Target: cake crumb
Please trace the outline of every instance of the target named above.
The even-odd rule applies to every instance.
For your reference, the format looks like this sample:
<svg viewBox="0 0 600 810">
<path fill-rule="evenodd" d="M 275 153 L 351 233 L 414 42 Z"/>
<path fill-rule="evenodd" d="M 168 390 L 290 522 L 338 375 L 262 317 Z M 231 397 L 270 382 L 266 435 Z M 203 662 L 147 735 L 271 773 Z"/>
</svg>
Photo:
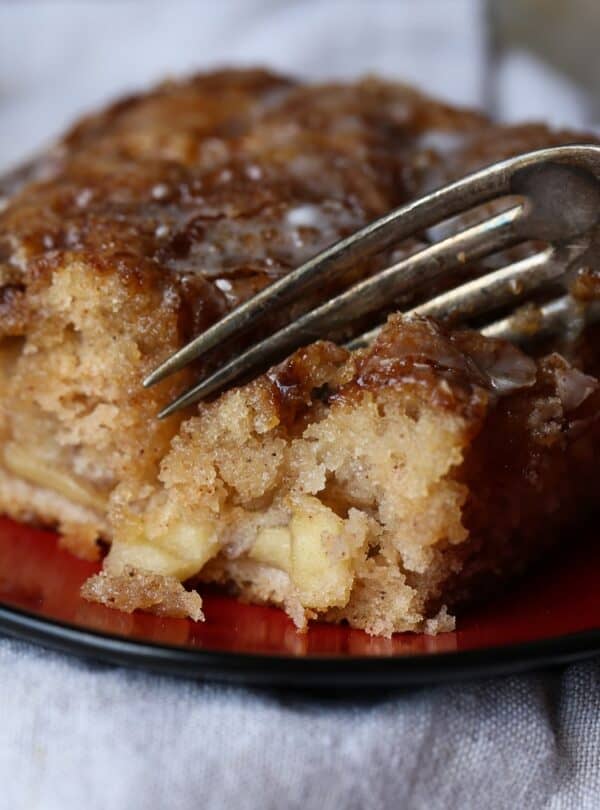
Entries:
<svg viewBox="0 0 600 810">
<path fill-rule="evenodd" d="M 197 591 L 187 591 L 175 577 L 140 572 L 128 567 L 123 573 L 117 576 L 102 572 L 88 579 L 82 587 L 81 593 L 84 598 L 129 613 L 137 609 L 177 618 L 189 617 L 195 621 L 203 621 L 202 600 Z"/>
</svg>

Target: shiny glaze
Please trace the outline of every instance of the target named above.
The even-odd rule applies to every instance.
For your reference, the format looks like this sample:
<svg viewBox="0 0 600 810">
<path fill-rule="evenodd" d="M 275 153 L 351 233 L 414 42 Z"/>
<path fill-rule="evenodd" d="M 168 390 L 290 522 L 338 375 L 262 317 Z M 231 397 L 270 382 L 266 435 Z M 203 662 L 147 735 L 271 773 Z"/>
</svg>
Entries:
<svg viewBox="0 0 600 810">
<path fill-rule="evenodd" d="M 66 137 L 24 173 L 13 175 L 5 185 L 5 207 L 0 216 L 0 330 L 13 335 L 27 331 L 27 290 L 46 283 L 54 268 L 66 259 L 83 258 L 94 273 L 117 272 L 136 289 L 157 286 L 179 303 L 183 341 L 203 329 L 232 307 L 317 252 L 381 214 L 438 183 L 488 161 L 529 148 L 576 139 L 570 133 L 551 133 L 543 127 L 494 128 L 482 115 L 441 105 L 402 85 L 367 79 L 356 83 L 307 86 L 260 70 L 233 70 L 196 76 L 186 81 L 166 83 L 150 93 L 125 99 L 77 124 Z"/>
</svg>

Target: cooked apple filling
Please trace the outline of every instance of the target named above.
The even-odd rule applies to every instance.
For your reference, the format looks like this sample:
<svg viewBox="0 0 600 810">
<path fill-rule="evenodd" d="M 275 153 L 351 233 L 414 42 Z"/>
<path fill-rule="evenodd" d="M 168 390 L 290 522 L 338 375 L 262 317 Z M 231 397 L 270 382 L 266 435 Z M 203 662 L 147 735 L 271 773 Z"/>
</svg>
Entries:
<svg viewBox="0 0 600 810">
<path fill-rule="evenodd" d="M 30 448 L 25 449 L 13 443 L 9 443 L 4 446 L 2 458 L 3 466 L 13 475 L 29 483 L 62 496 L 70 502 L 88 509 L 95 510 L 99 515 L 103 515 L 107 508 L 108 499 L 71 475 L 57 469 L 43 459 Z"/>
</svg>

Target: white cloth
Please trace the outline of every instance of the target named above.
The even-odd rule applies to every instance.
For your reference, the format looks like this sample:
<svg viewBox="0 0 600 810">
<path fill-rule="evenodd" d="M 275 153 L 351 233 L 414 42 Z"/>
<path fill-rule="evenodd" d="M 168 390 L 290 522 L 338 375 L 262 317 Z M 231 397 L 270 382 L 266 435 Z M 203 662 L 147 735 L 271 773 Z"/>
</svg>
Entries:
<svg viewBox="0 0 600 810">
<path fill-rule="evenodd" d="M 600 808 L 600 664 L 596 660 L 559 670 L 443 687 L 330 695 L 209 685 L 87 663 L 0 638 L 0 810 L 163 810 L 277 809 L 324 810 L 414 808 L 582 810 Z M 121 91 L 142 87 L 166 74 L 227 63 L 264 64 L 306 76 L 350 76 L 370 71 L 405 79 L 459 103 L 478 104 L 485 98 L 483 11 L 477 0 L 417 0 L 278 3 L 274 0 L 250 0 L 186 3 L 24 2 L 0 4 L 0 168 L 17 162 L 60 131 L 74 116 Z M 509 119 L 522 112 L 576 125 L 586 119 L 580 96 L 528 58 L 518 55 L 501 70 L 500 113 Z"/>
<path fill-rule="evenodd" d="M 364 810 L 479 810 L 538 810 L 594 810 L 600 806 L 600 722 L 600 663 L 596 660 L 545 674 L 531 674 L 449 686 L 392 690 L 375 689 L 359 694 L 303 694 L 299 692 L 209 685 L 87 663 L 6 640 L 0 644 L 0 806 L 9 810 L 126 810 Z"/>
</svg>

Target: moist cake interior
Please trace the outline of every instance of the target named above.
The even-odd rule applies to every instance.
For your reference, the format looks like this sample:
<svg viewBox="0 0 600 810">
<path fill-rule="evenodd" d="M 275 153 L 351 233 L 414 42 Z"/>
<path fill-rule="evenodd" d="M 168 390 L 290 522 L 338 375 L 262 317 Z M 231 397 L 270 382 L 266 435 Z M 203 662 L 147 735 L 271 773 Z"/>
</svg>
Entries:
<svg viewBox="0 0 600 810">
<path fill-rule="evenodd" d="M 282 604 L 300 628 L 312 617 L 343 619 L 374 634 L 420 629 L 433 632 L 454 626 L 446 608 L 492 584 L 494 577 L 515 573 L 550 546 L 562 525 L 577 518 L 578 509 L 592 508 L 596 487 L 592 474 L 598 442 L 596 415 L 600 401 L 596 379 L 571 367 L 556 353 L 537 363 L 508 344 L 487 340 L 473 333 L 447 334 L 432 322 L 394 317 L 371 349 L 351 354 L 327 342 L 310 346 L 250 385 L 227 393 L 185 423 L 161 466 L 158 486 L 121 486 L 113 502 L 114 541 L 102 574 L 87 584 L 85 595 L 118 606 L 131 606 L 132 594 L 145 586 L 134 572 L 152 570 L 170 578 L 170 599 L 181 600 L 179 581 L 192 578 L 233 583 L 246 599 Z"/>
</svg>

